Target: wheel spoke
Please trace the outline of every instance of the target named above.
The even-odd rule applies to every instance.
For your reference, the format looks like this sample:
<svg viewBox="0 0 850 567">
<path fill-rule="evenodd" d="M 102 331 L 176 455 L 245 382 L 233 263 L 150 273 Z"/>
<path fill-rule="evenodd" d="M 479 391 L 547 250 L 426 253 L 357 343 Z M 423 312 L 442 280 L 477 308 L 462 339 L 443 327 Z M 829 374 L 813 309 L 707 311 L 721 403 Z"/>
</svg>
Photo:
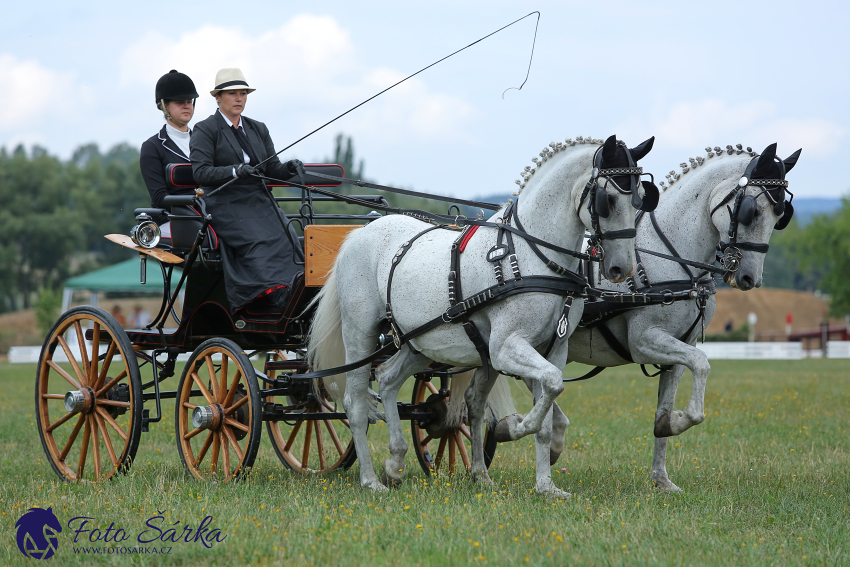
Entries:
<svg viewBox="0 0 850 567">
<path fill-rule="evenodd" d="M 311 421 L 307 421 L 302 453 L 301 466 L 303 470 L 307 469 L 309 457 L 311 441 L 312 433 L 312 425 Z"/>
<path fill-rule="evenodd" d="M 46 363 L 74 387 L 76 390 L 80 390 L 81 386 L 79 382 L 70 376 L 68 373 L 52 360 L 50 360 Z"/>
<path fill-rule="evenodd" d="M 455 431 L 454 434 L 459 451 L 464 465 L 468 469 L 472 468 L 470 462 L 466 448 L 461 437 L 461 433 L 459 431 Z"/>
<path fill-rule="evenodd" d="M 448 438 L 449 463 L 449 473 L 454 475 L 456 458 L 455 453 L 455 438 L 453 434 L 449 433 Z"/>
<path fill-rule="evenodd" d="M 59 456 L 58 460 L 63 463 L 67 456 L 77 436 L 85 421 L 85 416 L 81 413 L 77 422 L 62 451 Z"/>
<path fill-rule="evenodd" d="M 45 393 L 47 394 L 42 394 L 42 398 L 45 399 L 51 399 L 64 400 L 64 395 L 62 394 L 49 394 Z"/>
<path fill-rule="evenodd" d="M 201 428 L 197 428 L 183 435 L 183 440 L 188 440 L 194 437 L 203 431 L 205 430 Z"/>
<path fill-rule="evenodd" d="M 438 448 L 437 455 L 434 464 L 434 469 L 439 470 L 441 466 L 445 449 L 447 444 L 448 438 L 445 436 L 440 438 L 440 442 Z"/>
<path fill-rule="evenodd" d="M 95 419 L 104 441 L 109 456 L 114 468 L 118 469 L 118 461 L 106 427 L 102 418 L 99 414 L 95 414 Z"/>
<path fill-rule="evenodd" d="M 187 409 L 194 410 L 197 406 L 188 402 L 183 402 L 182 406 Z"/>
<path fill-rule="evenodd" d="M 214 433 L 215 432 L 209 431 L 207 437 L 198 454 L 193 465 L 197 468 L 199 468 L 201 463 L 213 441 Z"/>
<path fill-rule="evenodd" d="M 227 383 L 228 363 L 229 359 L 226 353 L 222 353 L 222 361 L 220 371 L 221 376 L 220 381 L 218 395 L 217 399 L 223 402 L 226 395 L 228 391 L 226 390 Z"/>
<path fill-rule="evenodd" d="M 240 460 L 244 459 L 244 454 L 234 436 L 232 431 L 229 427 L 225 426 L 221 428 L 226 438 L 233 447 Z"/>
<path fill-rule="evenodd" d="M 47 432 L 51 432 L 72 418 L 76 413 L 71 412 L 60 418 L 46 429 Z"/>
<path fill-rule="evenodd" d="M 122 438 L 126 442 L 128 438 L 128 435 L 106 410 L 101 407 L 95 407 L 97 412 L 105 422 L 109 424 Z"/>
<path fill-rule="evenodd" d="M 97 381 L 92 387 L 93 389 L 97 390 L 101 388 L 107 375 L 107 373 L 117 349 L 117 345 L 115 341 L 111 341 L 109 345 L 108 349 L 103 361 Z"/>
<path fill-rule="evenodd" d="M 433 437 L 429 435 L 428 435 L 421 441 L 420 442 L 420 446 L 424 447 L 427 446 L 430 441 L 433 440 Z"/>
<path fill-rule="evenodd" d="M 322 435 L 321 428 L 318 422 L 313 422 L 313 426 L 316 434 L 316 438 L 318 454 L 320 463 L 320 469 L 323 470 L 327 468 L 327 464 L 324 452 L 324 445 Z"/>
<path fill-rule="evenodd" d="M 57 338 L 65 353 L 67 358 L 73 369 L 80 383 L 85 383 L 84 375 L 79 366 L 75 358 L 63 336 L 59 335 Z M 77 389 L 81 388 L 78 384 Z"/>
<path fill-rule="evenodd" d="M 219 400 L 219 386 L 214 365 L 210 353 L 205 356 L 205 361 L 210 380 L 210 384 L 212 388 L 212 392 L 216 402 Z M 222 357 L 226 357 L 226 355 L 222 353 Z"/>
<path fill-rule="evenodd" d="M 224 414 L 227 415 L 231 414 L 243 405 L 248 402 L 250 398 L 247 395 L 240 400 L 224 411 Z"/>
<path fill-rule="evenodd" d="M 461 423 L 459 426 L 459 430 L 470 442 L 472 441 L 471 434 L 469 430 L 466 426 L 465 424 Z"/>
<path fill-rule="evenodd" d="M 84 419 L 85 423 L 85 427 L 83 439 L 83 443 L 80 454 L 78 463 L 77 480 L 81 480 L 84 472 L 90 436 L 91 436 L 91 429 L 89 419 Z"/>
<path fill-rule="evenodd" d="M 78 342 L 78 345 L 83 365 L 84 374 L 82 377 L 81 382 L 85 385 L 89 385 L 88 378 L 90 375 L 90 366 L 84 336 L 80 322 L 78 321 L 74 321 L 74 325 Z"/>
<path fill-rule="evenodd" d="M 220 436 L 217 432 L 213 432 L 213 444 L 211 458 L 211 463 L 210 468 L 213 473 L 216 471 L 220 448 Z"/>
<path fill-rule="evenodd" d="M 295 440 L 298 432 L 303 422 L 304 421 L 298 421 L 291 431 L 284 448 L 284 451 L 290 451 L 291 447 Z"/>
<path fill-rule="evenodd" d="M 96 393 L 95 397 L 100 398 L 103 394 L 107 392 L 125 377 L 127 376 L 126 370 L 118 374 L 117 376 L 110 380 L 110 382 L 99 389 Z"/>
<path fill-rule="evenodd" d="M 92 423 L 92 443 L 93 455 L 95 470 L 95 481 L 100 480 L 101 474 L 99 440 L 97 424 L 93 416 L 88 416 Z"/>
<path fill-rule="evenodd" d="M 432 392 L 430 393 L 436 394 L 438 393 L 438 389 L 429 381 L 427 381 L 426 383 L 425 381 L 425 386 Z"/>
<path fill-rule="evenodd" d="M 224 421 L 226 424 L 241 430 L 247 433 L 250 431 L 249 427 L 235 420 L 225 417 Z"/>
<path fill-rule="evenodd" d="M 237 386 L 241 378 L 242 374 L 241 370 L 238 365 L 233 379 L 224 401 L 222 405 L 226 407 L 227 405 L 231 404 L 234 398 L 237 391 Z"/>
<path fill-rule="evenodd" d="M 131 408 L 131 402 L 125 402 L 116 400 L 112 400 L 104 398 L 96 398 L 96 405 L 105 405 L 118 407 Z"/>
<path fill-rule="evenodd" d="M 335 430 L 330 420 L 323 420 L 325 426 L 329 433 L 339 455 L 342 456 L 345 451 Z"/>
<path fill-rule="evenodd" d="M 94 321 L 93 330 L 92 351 L 90 359 L 88 378 L 89 387 L 95 388 L 97 382 L 98 374 L 97 366 L 100 342 L 100 324 Z M 85 348 L 81 347 L 81 352 L 85 352 Z"/>
<path fill-rule="evenodd" d="M 225 477 L 228 478 L 231 476 L 230 455 L 229 451 L 229 447 L 225 437 L 224 433 L 220 432 L 219 431 L 218 436 L 220 439 L 220 445 L 222 445 L 223 460 L 225 473 Z"/>
<path fill-rule="evenodd" d="M 215 403 L 215 399 L 203 383 L 201 379 L 196 372 L 192 372 L 191 376 L 194 382 L 198 385 L 200 390 L 202 394 L 209 404 Z"/>
</svg>

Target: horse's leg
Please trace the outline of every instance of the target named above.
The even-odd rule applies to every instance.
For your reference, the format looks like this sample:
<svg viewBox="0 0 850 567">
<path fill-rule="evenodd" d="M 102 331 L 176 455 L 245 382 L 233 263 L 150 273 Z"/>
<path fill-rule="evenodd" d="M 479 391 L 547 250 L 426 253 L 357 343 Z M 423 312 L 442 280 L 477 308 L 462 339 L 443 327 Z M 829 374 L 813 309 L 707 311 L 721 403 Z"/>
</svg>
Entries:
<svg viewBox="0 0 850 567">
<path fill-rule="evenodd" d="M 554 465 L 564 450 L 565 442 L 565 436 L 566 430 L 570 423 L 569 419 L 564 413 L 556 402 L 553 405 L 552 433 L 549 450 L 550 459 L 549 457 L 550 466 Z"/>
<path fill-rule="evenodd" d="M 492 485 L 493 483 L 489 476 L 484 458 L 483 441 L 483 426 L 486 410 L 487 398 L 498 377 L 498 373 L 491 365 L 490 370 L 490 379 L 484 382 L 484 368 L 480 367 L 476 369 L 471 383 L 464 395 L 467 407 L 471 439 L 472 457 L 472 477 L 474 482 L 483 484 Z"/>
<path fill-rule="evenodd" d="M 503 430 L 503 436 L 511 440 L 516 440 L 529 434 L 540 431 L 545 419 L 550 416 L 552 403 L 563 390 L 563 372 L 537 352 L 526 340 L 514 337 L 502 344 L 495 353 L 491 353 L 492 364 L 504 374 L 533 378 L 540 386 L 540 394 L 535 396 L 535 404 L 529 413 L 524 416 L 517 414 L 506 417 L 499 424 L 499 428 Z M 563 341 L 563 354 L 555 358 L 566 358 L 567 341 Z"/>
<path fill-rule="evenodd" d="M 409 348 L 403 347 L 401 351 L 377 368 L 375 372 L 385 413 L 390 439 L 389 447 L 391 456 L 385 460 L 382 478 L 385 484 L 392 486 L 399 486 L 404 472 L 404 458 L 408 448 L 403 433 L 399 416 L 397 404 L 399 390 L 410 375 L 428 366 L 431 360 L 420 354 L 413 354 Z"/>
<path fill-rule="evenodd" d="M 675 394 L 674 387 L 669 409 L 663 412 L 660 406 L 656 415 L 654 433 L 656 437 L 666 437 L 678 435 L 695 425 L 704 422 L 704 397 L 707 378 L 710 371 L 710 365 L 706 356 L 700 349 L 680 341 L 658 327 L 650 327 L 634 341 L 629 341 L 635 359 L 651 361 L 656 364 L 667 365 L 677 364 L 687 366 L 693 374 L 693 386 L 690 401 L 684 411 L 672 410 Z"/>
<path fill-rule="evenodd" d="M 669 415 L 673 408 L 678 384 L 684 372 L 685 366 L 677 364 L 669 370 L 662 370 L 660 375 L 658 395 L 658 405 L 656 415 L 656 423 L 660 416 Z M 669 479 L 666 467 L 666 458 L 668 442 L 668 437 L 657 437 L 655 440 L 654 453 L 651 474 L 651 479 L 659 489 L 675 492 L 683 491 Z"/>
</svg>

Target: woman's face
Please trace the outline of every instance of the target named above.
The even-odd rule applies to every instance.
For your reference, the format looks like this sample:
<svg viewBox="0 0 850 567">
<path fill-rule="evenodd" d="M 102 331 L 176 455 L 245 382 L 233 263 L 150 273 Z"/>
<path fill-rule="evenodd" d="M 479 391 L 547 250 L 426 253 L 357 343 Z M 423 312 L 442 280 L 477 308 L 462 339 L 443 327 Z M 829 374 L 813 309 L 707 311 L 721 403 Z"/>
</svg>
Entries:
<svg viewBox="0 0 850 567">
<path fill-rule="evenodd" d="M 216 97 L 219 103 L 219 107 L 224 114 L 231 117 L 240 116 L 244 109 L 247 99 L 248 94 L 247 90 L 225 90 L 218 93 Z"/>
<path fill-rule="evenodd" d="M 187 125 L 192 119 L 194 112 L 194 107 L 193 100 L 189 99 L 188 100 L 176 101 L 171 101 L 167 103 L 166 110 L 168 114 L 172 117 L 172 121 L 180 125 Z"/>
</svg>

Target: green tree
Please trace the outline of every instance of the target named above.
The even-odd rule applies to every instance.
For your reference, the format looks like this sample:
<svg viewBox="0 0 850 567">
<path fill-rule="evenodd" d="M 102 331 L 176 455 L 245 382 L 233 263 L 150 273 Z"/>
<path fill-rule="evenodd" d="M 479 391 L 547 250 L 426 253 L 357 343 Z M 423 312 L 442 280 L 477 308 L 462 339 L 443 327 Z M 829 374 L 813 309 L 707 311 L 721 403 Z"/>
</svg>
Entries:
<svg viewBox="0 0 850 567">
<path fill-rule="evenodd" d="M 830 315 L 838 317 L 850 314 L 850 258 L 850 197 L 843 197 L 840 210 L 831 215 L 818 215 L 804 231 L 800 240 L 800 245 L 795 251 L 796 256 L 803 268 L 815 268 L 823 271 L 824 275 L 820 285 L 831 295 Z"/>
</svg>

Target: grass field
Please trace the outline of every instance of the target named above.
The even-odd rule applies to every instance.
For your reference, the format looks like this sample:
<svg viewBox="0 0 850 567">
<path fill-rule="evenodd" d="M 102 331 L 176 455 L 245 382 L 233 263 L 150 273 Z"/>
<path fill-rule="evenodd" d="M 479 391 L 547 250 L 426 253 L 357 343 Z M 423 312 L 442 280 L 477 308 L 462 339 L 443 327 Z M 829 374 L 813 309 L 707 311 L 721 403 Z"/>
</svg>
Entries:
<svg viewBox="0 0 850 567">
<path fill-rule="evenodd" d="M 265 438 L 253 473 L 246 482 L 230 485 L 200 483 L 185 477 L 173 437 L 173 410 L 168 403 L 164 420 L 143 436 L 132 473 L 101 485 L 60 483 L 45 459 L 34 422 L 34 365 L 0 365 L 0 565 L 33 565 L 16 549 L 15 522 L 29 507 L 52 507 L 64 527 L 53 564 L 243 565 L 247 564 L 374 565 L 532 564 L 544 565 L 850 565 L 850 361 L 757 362 L 715 361 L 708 386 L 705 423 L 671 440 L 667 466 L 672 480 L 685 490 L 684 494 L 666 494 L 655 490 L 649 480 L 657 381 L 643 377 L 637 367 L 610 370 L 593 380 L 568 386 L 558 401 L 572 422 L 567 431 L 567 447 L 554 474 L 556 484 L 574 495 L 569 500 L 551 502 L 529 493 L 534 484 L 533 439 L 500 445 L 491 472 L 496 486 L 485 491 L 462 476 L 429 478 L 422 473 L 411 450 L 407 457 L 407 478 L 400 489 L 375 497 L 358 488 L 358 467 L 323 477 L 300 477 L 285 471 Z M 112 522 L 133 536 L 118 546 L 138 546 L 134 538 L 160 510 L 166 518 L 153 521 L 164 530 L 177 521 L 195 527 L 208 515 L 227 538 L 209 549 L 198 543 L 173 543 L 171 555 L 75 555 L 74 534 L 66 522 L 77 515 L 93 518 L 90 525 L 105 530 Z M 387 457 L 385 425 L 370 427 L 370 443 L 376 464 Z M 688 378 L 680 389 L 677 408 L 682 408 L 691 390 Z M 514 389 L 520 410 L 530 406 L 530 396 Z M 566 374 L 578 375 L 581 369 L 570 365 Z"/>
</svg>

